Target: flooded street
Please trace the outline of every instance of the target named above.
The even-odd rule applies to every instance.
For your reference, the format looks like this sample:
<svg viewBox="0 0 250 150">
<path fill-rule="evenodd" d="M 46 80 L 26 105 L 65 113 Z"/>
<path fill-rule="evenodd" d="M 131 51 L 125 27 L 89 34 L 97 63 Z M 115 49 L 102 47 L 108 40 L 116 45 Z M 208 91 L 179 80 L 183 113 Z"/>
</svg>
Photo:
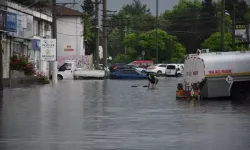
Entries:
<svg viewBox="0 0 250 150">
<path fill-rule="evenodd" d="M 117 80 L 95 81 L 63 81 L 58 83 L 57 88 L 51 85 L 12 89 L 7 89 L 4 91 L 0 114 L 0 150 L 202 150 L 248 150 L 250 146 L 250 106 L 240 104 L 234 105 L 229 101 L 204 101 L 199 103 L 180 101 L 175 101 L 175 94 L 176 86 L 180 79 L 161 79 L 157 90 L 150 90 L 142 86 L 148 83 L 145 81 L 121 81 Z M 135 84 L 139 87 L 130 87 Z"/>
</svg>

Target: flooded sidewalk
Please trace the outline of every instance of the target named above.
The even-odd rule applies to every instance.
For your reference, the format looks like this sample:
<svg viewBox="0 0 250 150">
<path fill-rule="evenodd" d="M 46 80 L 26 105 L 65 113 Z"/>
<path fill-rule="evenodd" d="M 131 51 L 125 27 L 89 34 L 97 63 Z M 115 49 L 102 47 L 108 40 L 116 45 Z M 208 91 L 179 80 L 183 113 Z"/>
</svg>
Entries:
<svg viewBox="0 0 250 150">
<path fill-rule="evenodd" d="M 161 78 L 157 90 L 153 90 L 143 87 L 148 81 L 122 81 L 116 80 L 80 81 L 60 81 L 56 87 L 49 85 L 43 85 L 12 89 L 5 89 L 0 106 L 0 150 L 110 150 L 194 150 L 198 149 L 207 150 L 248 150 L 250 146 L 249 140 L 250 136 L 250 106 L 243 104 L 234 105 L 229 101 L 203 101 L 199 103 L 182 101 L 176 101 L 175 96 L 176 85 L 181 80 L 177 78 L 167 79 Z M 134 85 L 139 87 L 130 87 Z"/>
</svg>

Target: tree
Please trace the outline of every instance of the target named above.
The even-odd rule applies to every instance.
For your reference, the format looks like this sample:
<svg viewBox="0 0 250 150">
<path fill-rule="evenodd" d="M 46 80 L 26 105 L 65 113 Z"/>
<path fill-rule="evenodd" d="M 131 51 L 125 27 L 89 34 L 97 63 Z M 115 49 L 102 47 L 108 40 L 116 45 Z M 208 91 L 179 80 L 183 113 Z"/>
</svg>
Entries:
<svg viewBox="0 0 250 150">
<path fill-rule="evenodd" d="M 206 39 L 202 45 L 202 48 L 207 48 L 211 51 L 216 52 L 221 52 L 221 33 L 219 32 L 217 32 L 213 34 L 207 39 Z M 228 33 L 225 33 L 225 46 L 224 50 L 227 51 L 231 51 L 232 49 L 231 40 L 232 42 L 232 34 L 230 32 L 226 32 Z M 236 45 L 235 48 L 235 50 L 245 50 L 248 48 L 244 47 L 240 47 L 239 45 Z M 239 43 L 239 40 L 236 39 L 236 43 Z"/>
<path fill-rule="evenodd" d="M 216 30 L 218 26 L 217 7 L 215 2 L 212 1 L 214 0 L 203 0 L 201 6 L 202 4 L 200 15 L 200 19 L 199 19 L 201 23 L 199 27 L 199 28 L 200 34 L 199 32 L 200 39 L 199 44 L 200 44 L 212 34 Z M 206 32 L 203 32 L 204 31 Z"/>
<path fill-rule="evenodd" d="M 154 29 L 155 27 L 155 17 L 152 16 L 148 7 L 139 0 L 133 0 L 132 4 L 128 4 L 123 6 L 119 12 L 111 17 L 109 20 L 109 25 L 111 29 L 111 35 L 109 36 L 113 36 L 112 39 L 116 38 L 116 41 L 120 40 L 123 41 L 124 37 L 129 33 L 131 33 L 143 31 L 149 31 Z M 109 52 L 115 54 L 116 54 L 125 52 L 124 48 L 121 42 L 113 43 L 115 42 L 109 42 L 107 47 L 112 47 L 112 49 L 108 50 L 113 52 Z M 112 32 L 112 30 L 117 30 L 114 32 Z M 115 33 L 116 37 L 114 37 L 114 33 Z M 115 53 L 114 50 L 118 50 Z M 115 48 L 114 46 L 115 43 Z"/>
<path fill-rule="evenodd" d="M 191 1 L 187 0 L 180 0 L 178 4 L 170 11 L 168 10 L 163 13 L 161 17 L 166 20 L 167 23 L 168 21 L 168 27 L 164 28 L 168 33 L 177 37 L 181 44 L 182 43 L 186 48 L 186 52 L 189 53 L 195 52 L 197 48 L 200 44 L 203 36 L 205 32 L 209 32 L 207 31 L 202 31 L 204 26 L 200 26 L 207 23 L 209 19 L 207 17 L 206 21 L 201 21 L 201 12 L 202 6 L 200 1 L 198 0 Z"/>
<path fill-rule="evenodd" d="M 84 34 L 83 34 L 85 42 L 85 54 L 88 55 L 92 54 L 94 49 L 94 41 L 93 39 L 95 35 L 93 23 L 94 8 L 94 5 L 92 0 L 84 0 L 83 5 L 81 5 L 82 9 L 84 13 L 83 18 L 84 24 Z"/>
<path fill-rule="evenodd" d="M 249 33 L 249 25 L 250 21 L 250 17 L 249 13 L 250 15 L 249 7 L 245 0 L 226 0 L 225 3 L 225 8 L 226 12 L 230 14 L 230 16 L 233 16 L 233 8 L 235 4 L 235 12 L 236 24 L 245 24 L 246 28 L 246 33 Z M 221 8 L 221 0 L 217 2 L 217 6 L 220 11 Z M 250 39 L 249 34 L 247 34 L 247 40 L 249 41 Z"/>
<path fill-rule="evenodd" d="M 150 30 L 152 31 L 145 32 L 139 33 L 141 34 L 132 33 L 125 37 L 123 43 L 127 50 L 127 54 L 131 60 L 141 59 L 142 57 L 142 51 L 145 51 L 145 55 L 144 57 L 145 59 L 149 59 L 151 60 L 155 58 L 156 54 L 156 44 L 155 40 L 156 30 Z M 166 32 L 162 30 L 158 30 L 159 39 L 158 43 L 159 49 L 159 61 L 162 62 L 170 62 L 174 63 L 181 62 L 183 59 L 185 51 L 184 47 L 179 43 L 177 42 L 177 38 L 174 36 L 170 35 Z"/>
<path fill-rule="evenodd" d="M 114 28 L 109 35 L 108 41 L 108 45 L 109 55 L 110 56 L 114 58 L 116 56 L 121 52 L 122 44 L 121 36 L 120 36 L 121 34 L 118 28 Z"/>
<path fill-rule="evenodd" d="M 94 14 L 94 4 L 92 0 L 84 0 L 83 5 L 81 5 L 82 9 L 83 10 L 86 15 L 87 13 L 87 15 L 92 17 Z"/>
</svg>

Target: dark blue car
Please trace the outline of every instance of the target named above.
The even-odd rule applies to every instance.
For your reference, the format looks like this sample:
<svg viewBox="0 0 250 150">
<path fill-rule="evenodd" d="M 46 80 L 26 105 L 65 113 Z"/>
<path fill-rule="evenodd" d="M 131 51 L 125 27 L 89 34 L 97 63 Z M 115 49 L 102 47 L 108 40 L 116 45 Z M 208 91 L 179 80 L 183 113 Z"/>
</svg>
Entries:
<svg viewBox="0 0 250 150">
<path fill-rule="evenodd" d="M 147 79 L 147 78 L 146 74 L 143 74 L 137 71 L 138 70 L 130 69 L 125 69 L 121 70 L 111 73 L 110 78 L 113 79 Z"/>
</svg>

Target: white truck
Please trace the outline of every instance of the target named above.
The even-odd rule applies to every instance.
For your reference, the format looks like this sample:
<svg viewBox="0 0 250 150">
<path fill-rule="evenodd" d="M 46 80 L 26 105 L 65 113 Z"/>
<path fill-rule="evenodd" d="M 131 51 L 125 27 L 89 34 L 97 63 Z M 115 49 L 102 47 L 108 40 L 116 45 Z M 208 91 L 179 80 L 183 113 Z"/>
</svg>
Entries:
<svg viewBox="0 0 250 150">
<path fill-rule="evenodd" d="M 250 89 L 250 51 L 238 51 L 234 52 L 218 52 L 195 54 L 191 54 L 186 57 L 184 67 L 184 75 L 183 77 L 185 86 L 190 88 L 194 84 L 198 85 L 200 92 L 200 96 L 206 98 L 228 97 L 240 94 L 246 96 Z"/>
<path fill-rule="evenodd" d="M 82 68 L 77 68 L 74 61 L 65 61 L 65 63 L 61 66 L 58 68 L 57 76 L 59 81 L 60 80 L 73 80 L 73 76 L 74 72 L 78 70 L 82 70 Z M 52 78 L 52 76 L 49 77 Z"/>
<path fill-rule="evenodd" d="M 106 70 L 85 70 L 81 68 L 77 67 L 74 61 L 65 61 L 65 63 L 61 66 L 58 68 L 58 72 L 57 74 L 58 80 L 71 80 L 76 79 L 93 78 L 104 78 L 106 76 L 105 71 Z M 49 77 L 52 78 L 52 76 Z"/>
</svg>

